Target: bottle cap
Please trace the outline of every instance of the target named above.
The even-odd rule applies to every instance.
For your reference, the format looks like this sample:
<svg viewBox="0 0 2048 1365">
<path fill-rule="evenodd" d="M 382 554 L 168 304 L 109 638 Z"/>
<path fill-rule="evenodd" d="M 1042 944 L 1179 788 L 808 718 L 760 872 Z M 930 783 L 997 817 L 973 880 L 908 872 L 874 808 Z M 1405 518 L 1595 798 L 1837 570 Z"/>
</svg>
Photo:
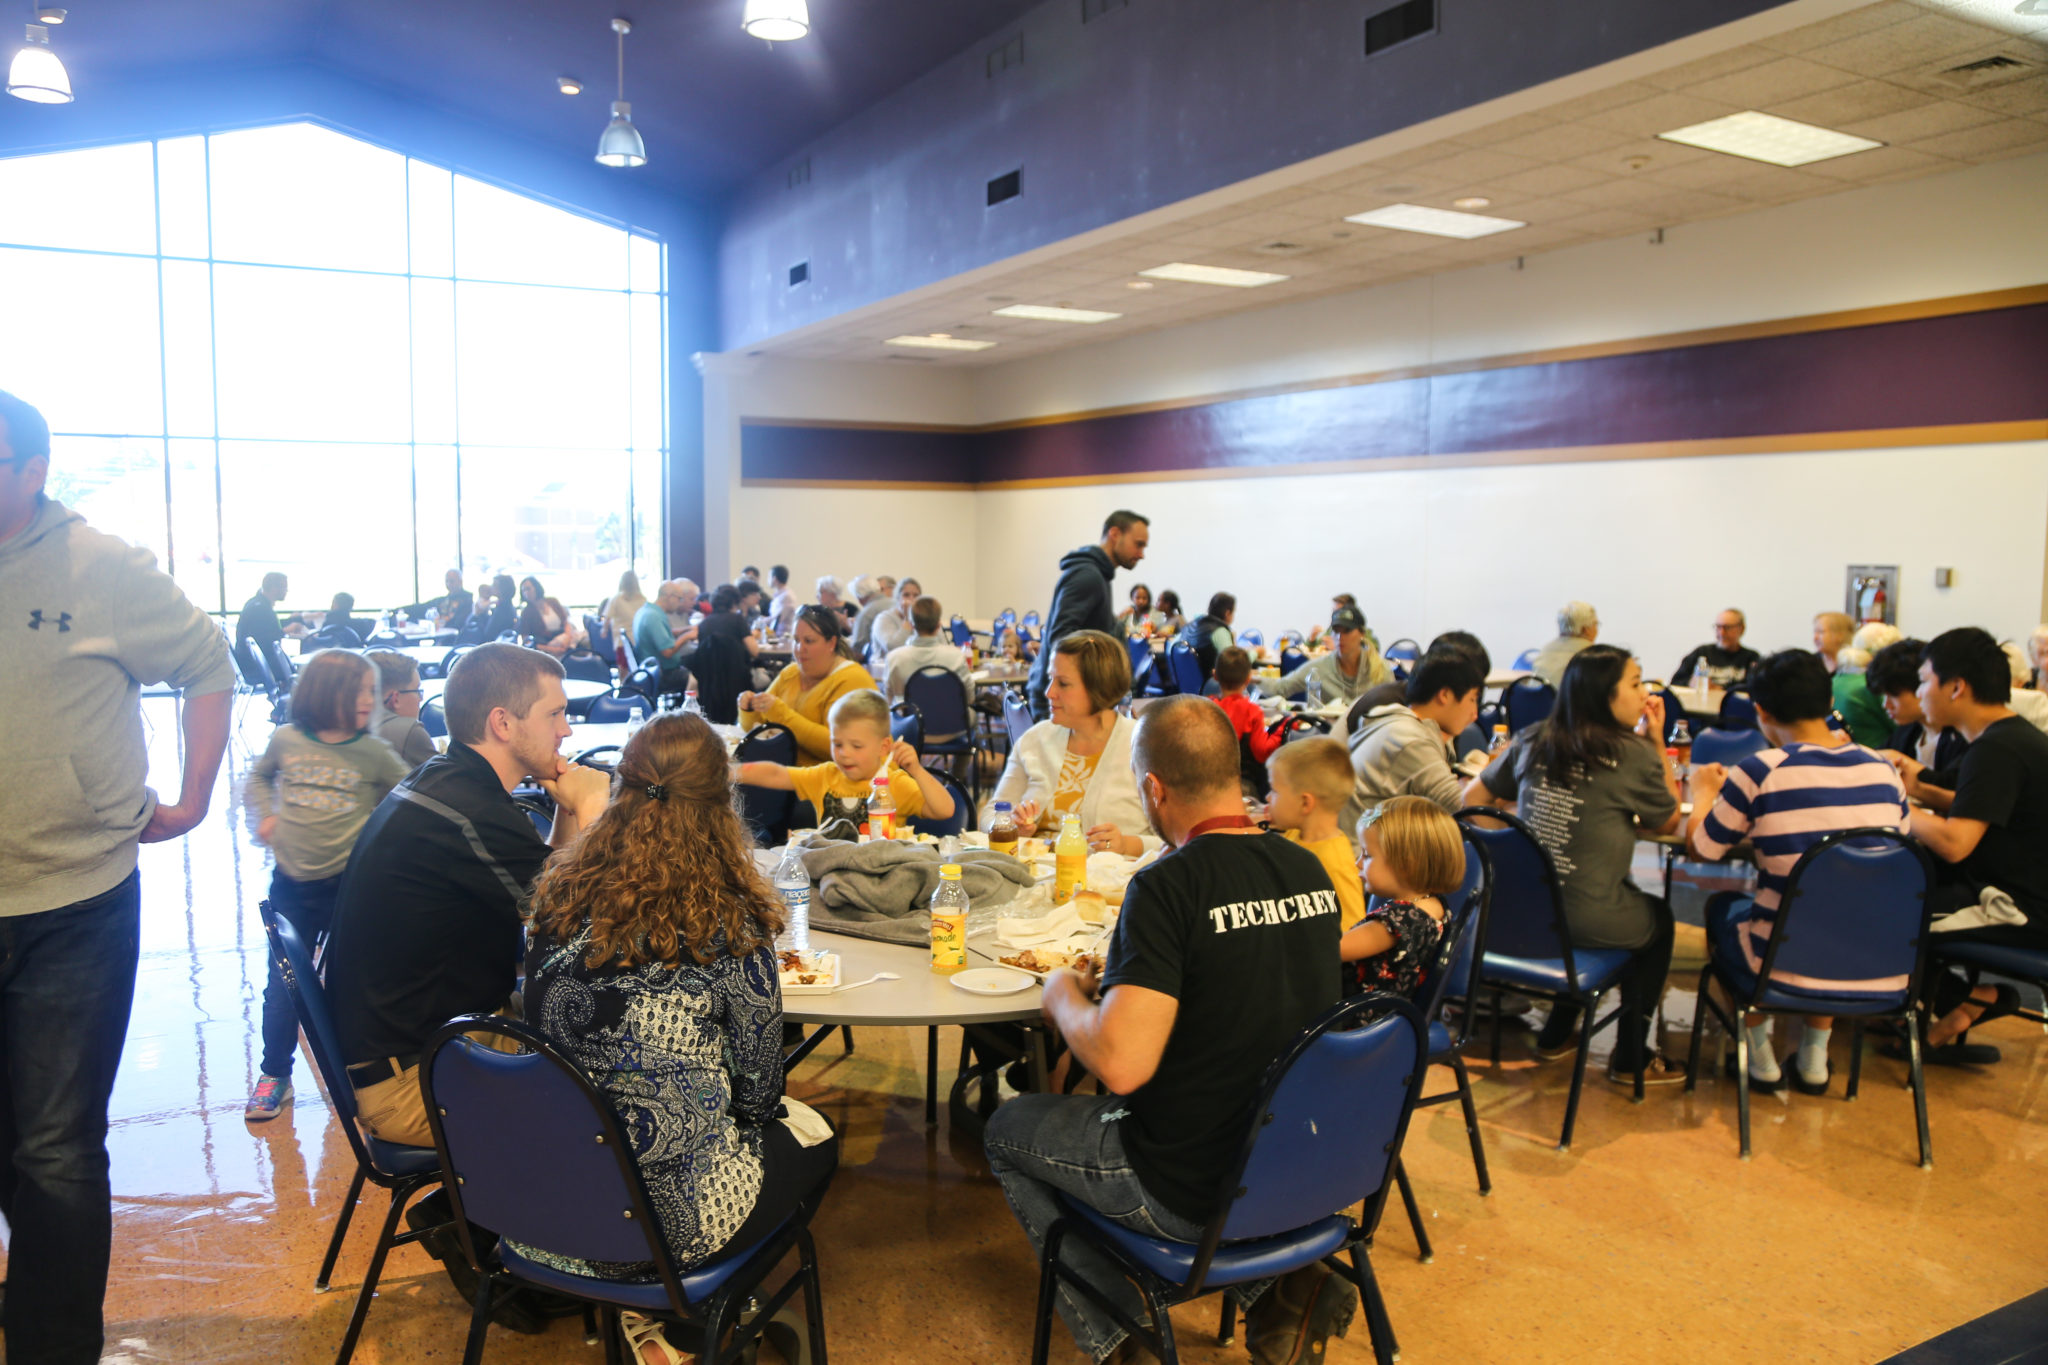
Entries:
<svg viewBox="0 0 2048 1365">
<path fill-rule="evenodd" d="M 997 811 L 1010 811 L 1014 809 L 1011 802 L 999 800 L 993 803 L 993 809 Z"/>
<path fill-rule="evenodd" d="M 943 865 L 940 870 L 941 880 L 948 880 L 957 881 L 961 879 L 961 867 L 957 864 L 948 863 Z"/>
</svg>

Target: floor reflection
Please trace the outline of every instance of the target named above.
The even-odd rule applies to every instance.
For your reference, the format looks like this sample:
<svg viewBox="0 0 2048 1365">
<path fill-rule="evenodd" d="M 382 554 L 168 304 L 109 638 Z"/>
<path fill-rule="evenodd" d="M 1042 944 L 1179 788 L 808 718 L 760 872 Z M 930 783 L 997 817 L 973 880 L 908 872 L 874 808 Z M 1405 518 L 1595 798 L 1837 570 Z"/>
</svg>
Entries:
<svg viewBox="0 0 2048 1365">
<path fill-rule="evenodd" d="M 1867 1057 L 1862 1100 L 1759 1097 L 1754 1162 L 1737 1161 L 1731 1087 L 1709 1080 L 1693 1098 L 1660 1090 L 1639 1108 L 1591 1074 L 1573 1153 L 1554 1153 L 1568 1071 L 1531 1061 L 1526 1032 L 1510 1030 L 1499 1066 L 1474 1071 L 1496 1193 L 1478 1198 L 1455 1105 L 1418 1118 L 1406 1154 L 1438 1253 L 1422 1266 L 1396 1204 L 1375 1258 L 1408 1361 L 1582 1361 L 1595 1352 L 1658 1362 L 1732 1350 L 1737 1357 L 1868 1363 L 2048 1284 L 2040 1257 L 2012 1252 L 2035 1243 L 2048 1180 L 2048 1049 L 2038 1028 L 2009 1020 L 1988 1032 L 2007 1054 L 2000 1067 L 1930 1076 L 1936 1170 L 1915 1167 L 1911 1108 L 1898 1064 Z M 303 1059 L 293 1109 L 269 1126 L 245 1125 L 240 1108 L 255 1077 L 263 961 L 254 909 L 267 888 L 268 860 L 238 793 L 265 726 L 250 714 L 208 823 L 183 842 L 144 850 L 144 941 L 133 1026 L 112 1109 L 116 1236 L 107 1359 L 140 1362 L 316 1362 L 333 1358 L 383 1202 L 373 1190 L 326 1296 L 310 1288 L 352 1164 Z M 845 1167 L 817 1224 L 834 1357 L 846 1362 L 1025 1359 L 1036 1269 L 973 1143 L 923 1125 L 922 1038 L 909 1031 L 865 1030 L 850 1057 L 826 1047 L 800 1070 L 794 1087 L 844 1133 Z M 407 1248 L 394 1254 L 356 1359 L 365 1363 L 457 1359 L 467 1314 L 431 1261 Z M 540 1338 L 491 1332 L 491 1362 L 602 1360 L 567 1322 Z M 1212 1303 L 1177 1313 L 1189 1361 L 1244 1359 L 1214 1346 Z M 167 703 L 148 702 L 156 774 L 176 772 L 176 727 Z M 1678 971 L 1666 1016 L 1677 1043 L 1690 1019 L 1690 974 Z M 1329 1355 L 1347 1364 L 1371 1359 L 1361 1323 Z M 1847 1030 L 1837 1031 L 1836 1068 L 1843 1075 Z M 1054 1359 L 1076 1359 L 1062 1331 Z"/>
</svg>

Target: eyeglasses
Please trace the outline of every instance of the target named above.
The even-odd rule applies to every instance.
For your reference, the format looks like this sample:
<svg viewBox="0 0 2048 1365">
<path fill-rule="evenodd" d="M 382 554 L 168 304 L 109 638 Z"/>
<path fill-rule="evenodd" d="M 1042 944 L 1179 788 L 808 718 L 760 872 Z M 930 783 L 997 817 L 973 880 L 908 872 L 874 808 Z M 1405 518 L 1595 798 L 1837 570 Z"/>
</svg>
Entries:
<svg viewBox="0 0 2048 1365">
<path fill-rule="evenodd" d="M 409 695 L 424 696 L 424 688 L 415 687 L 410 689 L 394 689 L 392 695 L 399 696 Z"/>
</svg>

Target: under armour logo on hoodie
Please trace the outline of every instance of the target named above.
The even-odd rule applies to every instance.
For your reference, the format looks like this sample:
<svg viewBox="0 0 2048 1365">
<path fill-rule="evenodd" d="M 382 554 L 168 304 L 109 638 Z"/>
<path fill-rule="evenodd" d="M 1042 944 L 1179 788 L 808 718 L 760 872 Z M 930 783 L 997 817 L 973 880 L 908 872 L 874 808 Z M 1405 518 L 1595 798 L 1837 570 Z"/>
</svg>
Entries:
<svg viewBox="0 0 2048 1365">
<path fill-rule="evenodd" d="M 31 609 L 28 628 L 39 631 L 45 623 L 45 612 L 41 609 Z M 59 633 L 68 633 L 71 629 L 71 613 L 60 611 L 54 623 Z"/>
</svg>

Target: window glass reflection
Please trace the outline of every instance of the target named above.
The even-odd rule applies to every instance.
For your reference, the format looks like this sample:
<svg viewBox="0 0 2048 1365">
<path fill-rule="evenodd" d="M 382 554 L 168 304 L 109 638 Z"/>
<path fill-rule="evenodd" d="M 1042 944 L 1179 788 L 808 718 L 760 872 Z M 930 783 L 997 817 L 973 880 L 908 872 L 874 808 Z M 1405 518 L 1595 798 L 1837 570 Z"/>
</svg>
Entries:
<svg viewBox="0 0 2048 1365">
<path fill-rule="evenodd" d="M 214 253 L 217 259 L 402 273 L 407 269 L 406 159 L 400 155 L 312 124 L 291 124 L 216 135 L 209 140 Z"/>
<path fill-rule="evenodd" d="M 156 249 L 156 224 L 151 145 L 147 142 L 0 160 L 0 243 L 114 252 L 153 253 Z"/>
<path fill-rule="evenodd" d="M 294 603 L 302 609 L 322 610 L 335 592 L 350 591 L 362 607 L 379 609 L 414 602 L 410 523 L 410 451 L 408 446 L 312 444 L 222 441 L 220 447 L 224 562 L 229 600 L 238 603 L 256 590 L 264 574 L 277 569 L 290 575 Z"/>
<path fill-rule="evenodd" d="M 461 488 L 464 551 L 466 562 L 480 574 L 508 573 L 516 580 L 529 574 L 539 577 L 547 592 L 568 605 L 595 604 L 615 590 L 620 573 L 629 566 L 627 486 L 629 461 L 624 451 L 508 449 L 465 447 L 462 453 Z"/>
<path fill-rule="evenodd" d="M 111 438 L 53 434 L 49 471 L 44 493 L 85 518 L 94 528 L 154 552 L 159 569 L 168 564 L 168 531 L 163 442 L 156 438 Z"/>
<path fill-rule="evenodd" d="M 457 285 L 457 323 L 461 437 L 465 444 L 625 448 L 629 443 L 626 295 L 621 294 L 463 282 Z"/>
<path fill-rule="evenodd" d="M 215 267 L 214 289 L 221 434 L 225 436 L 307 440 L 404 441 L 410 440 L 410 390 L 407 345 L 407 285 L 404 278 L 221 265 Z"/>
<path fill-rule="evenodd" d="M 456 273 L 463 278 L 621 290 L 627 287 L 627 233 L 547 204 L 458 175 L 454 183 Z"/>
<path fill-rule="evenodd" d="M 105 434 L 161 434 L 163 420 L 156 263 L 148 258 L 0 249 L 0 305 L 8 322 L 0 328 L 0 375 L 7 375 L 7 389 L 37 406 L 54 431 Z"/>
</svg>

